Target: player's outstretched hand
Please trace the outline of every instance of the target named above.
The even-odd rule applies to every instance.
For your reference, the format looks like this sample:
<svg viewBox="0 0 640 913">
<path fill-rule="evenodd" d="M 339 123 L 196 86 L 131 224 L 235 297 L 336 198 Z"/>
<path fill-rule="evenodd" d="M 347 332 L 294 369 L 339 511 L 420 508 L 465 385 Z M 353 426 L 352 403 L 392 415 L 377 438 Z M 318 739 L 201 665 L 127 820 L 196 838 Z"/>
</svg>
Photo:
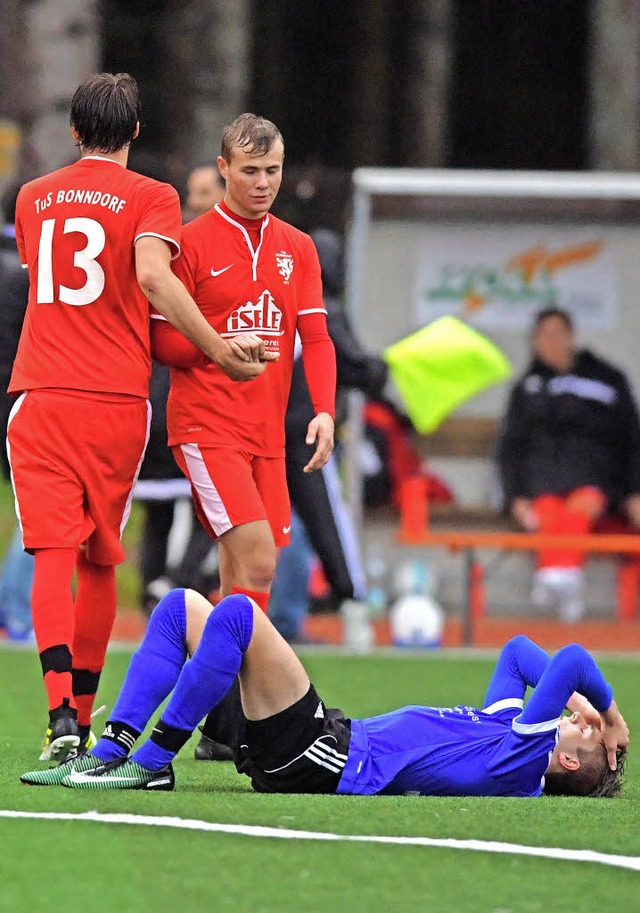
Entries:
<svg viewBox="0 0 640 913">
<path fill-rule="evenodd" d="M 304 468 L 304 473 L 310 473 L 323 467 L 328 461 L 334 446 L 334 420 L 329 413 L 321 412 L 309 423 L 305 442 L 310 445 L 316 443 L 316 449 L 311 459 Z"/>
<path fill-rule="evenodd" d="M 601 730 L 603 735 L 605 747 L 607 751 L 607 756 L 610 769 L 615 770 L 617 766 L 617 753 L 618 749 L 626 748 L 629 742 L 629 729 L 616 704 L 613 700 L 608 710 L 601 714 L 602 720 L 602 725 Z"/>
</svg>

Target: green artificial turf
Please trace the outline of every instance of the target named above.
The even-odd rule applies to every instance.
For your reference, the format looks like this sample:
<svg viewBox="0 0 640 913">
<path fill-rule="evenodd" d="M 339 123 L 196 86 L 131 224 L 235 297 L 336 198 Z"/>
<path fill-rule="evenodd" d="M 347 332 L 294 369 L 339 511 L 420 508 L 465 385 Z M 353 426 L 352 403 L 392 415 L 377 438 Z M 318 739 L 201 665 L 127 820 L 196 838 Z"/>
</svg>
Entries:
<svg viewBox="0 0 640 913">
<path fill-rule="evenodd" d="M 442 848 L 258 837 L 98 822 L 0 818 L 0 910 L 32 912 L 55 906 L 92 911 L 238 911 L 242 913 L 310 913 L 330 911 L 411 911 L 417 913 L 522 913 L 576 909 L 640 909 L 640 874 L 604 865 Z M 177 785 L 175 793 L 78 793 L 60 788 L 22 787 L 18 774 L 34 767 L 46 718 L 37 660 L 32 650 L 0 649 L 0 747 L 0 809 L 76 814 L 91 811 L 177 818 L 337 834 L 407 836 L 488 840 L 546 847 L 559 847 L 640 856 L 640 783 L 632 753 L 625 796 L 615 801 L 544 798 L 538 800 L 394 797 L 266 796 L 255 794 L 230 764 L 195 763 L 190 742 L 175 764 Z M 302 658 L 325 701 L 357 717 L 416 701 L 444 705 L 480 702 L 493 663 L 488 658 L 439 654 L 350 657 L 315 652 Z M 606 659 L 601 663 L 633 732 L 640 726 L 637 693 L 639 659 Z M 110 653 L 98 700 L 112 706 L 129 657 L 124 653 Z"/>
</svg>

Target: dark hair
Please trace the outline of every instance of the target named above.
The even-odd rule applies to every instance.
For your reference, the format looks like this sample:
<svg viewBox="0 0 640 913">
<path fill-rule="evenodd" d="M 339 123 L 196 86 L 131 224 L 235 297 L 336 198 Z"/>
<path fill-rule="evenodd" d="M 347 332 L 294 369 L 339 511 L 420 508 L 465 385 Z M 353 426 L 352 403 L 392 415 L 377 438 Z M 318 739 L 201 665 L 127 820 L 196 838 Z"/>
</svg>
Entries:
<svg viewBox="0 0 640 913">
<path fill-rule="evenodd" d="M 78 132 L 80 145 L 86 149 L 112 153 L 120 150 L 132 142 L 141 114 L 141 109 L 138 85 L 133 77 L 126 73 L 113 74 L 107 73 L 99 73 L 87 77 L 75 92 L 71 104 L 70 123 Z"/>
<path fill-rule="evenodd" d="M 203 161 L 197 163 L 190 168 L 187 175 L 188 180 L 193 174 L 193 173 L 199 170 L 211 170 L 213 173 L 215 181 L 222 187 L 226 187 L 226 183 L 220 173 L 217 162 L 207 161 Z"/>
<path fill-rule="evenodd" d="M 626 749 L 618 750 L 616 771 L 610 769 L 604 744 L 601 744 L 588 753 L 581 748 L 576 749 L 580 765 L 578 770 L 546 773 L 544 793 L 550 795 L 572 795 L 596 798 L 614 798 L 620 793 L 623 783 L 623 777 L 627 754 Z"/>
<path fill-rule="evenodd" d="M 538 312 L 535 317 L 533 327 L 533 334 L 537 331 L 542 323 L 547 319 L 555 317 L 561 320 L 564 324 L 567 330 L 573 331 L 574 327 L 573 319 L 569 312 L 563 309 L 556 307 L 549 307 Z"/>
<path fill-rule="evenodd" d="M 280 141 L 284 145 L 282 136 L 278 128 L 270 121 L 251 113 L 244 113 L 223 129 L 221 148 L 221 155 L 228 164 L 231 160 L 232 149 L 237 146 L 245 149 L 248 154 L 257 156 L 267 154 L 276 142 Z"/>
</svg>

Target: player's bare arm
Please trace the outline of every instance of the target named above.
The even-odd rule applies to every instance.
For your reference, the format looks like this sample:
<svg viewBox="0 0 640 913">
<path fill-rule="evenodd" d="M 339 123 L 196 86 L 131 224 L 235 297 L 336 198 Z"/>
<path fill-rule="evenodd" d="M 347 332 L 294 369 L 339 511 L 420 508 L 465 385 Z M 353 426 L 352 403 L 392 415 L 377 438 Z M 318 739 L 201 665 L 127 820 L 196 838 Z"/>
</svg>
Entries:
<svg viewBox="0 0 640 913">
<path fill-rule="evenodd" d="M 334 420 L 328 412 L 319 412 L 308 425 L 306 443 L 311 445 L 316 443 L 316 449 L 311 459 L 304 468 L 304 473 L 310 473 L 322 468 L 328 461 L 334 447 Z"/>
<path fill-rule="evenodd" d="M 613 700 L 608 710 L 601 714 L 602 722 L 601 730 L 607 752 L 607 757 L 610 769 L 615 770 L 617 766 L 617 755 L 618 751 L 627 747 L 629 742 L 629 729 L 617 706 L 615 700 Z"/>
<path fill-rule="evenodd" d="M 170 247 L 161 239 L 146 235 L 137 241 L 135 249 L 137 278 L 141 289 L 152 305 L 185 336 L 197 346 L 234 381 L 250 380 L 262 373 L 266 367 L 266 360 L 252 360 L 242 346 L 237 345 L 233 348 L 210 326 L 181 282 L 170 269 Z"/>
<path fill-rule="evenodd" d="M 579 713 L 586 724 L 601 730 L 607 752 L 608 763 L 612 770 L 616 770 L 617 762 L 617 752 L 628 746 L 629 738 L 629 731 L 626 722 L 618 709 L 615 701 L 612 702 L 608 710 L 600 714 L 585 697 L 576 691 L 567 703 L 567 709 L 574 713 Z"/>
<path fill-rule="evenodd" d="M 571 712 L 579 712 L 582 716 L 587 724 L 595 727 L 601 730 L 602 720 L 601 716 L 585 696 L 575 691 L 567 703 L 567 709 Z"/>
</svg>

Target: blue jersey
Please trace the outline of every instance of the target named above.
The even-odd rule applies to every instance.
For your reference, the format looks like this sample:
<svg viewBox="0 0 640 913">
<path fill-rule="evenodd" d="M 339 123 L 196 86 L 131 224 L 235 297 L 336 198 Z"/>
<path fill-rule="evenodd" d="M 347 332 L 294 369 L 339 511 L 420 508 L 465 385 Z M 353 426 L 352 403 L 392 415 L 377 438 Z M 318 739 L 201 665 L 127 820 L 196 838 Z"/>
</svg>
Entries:
<svg viewBox="0 0 640 913">
<path fill-rule="evenodd" d="M 561 649 L 552 659 L 528 638 L 520 636 L 511 640 L 502 651 L 481 709 L 461 705 L 451 708 L 411 706 L 379 716 L 352 720 L 348 757 L 337 792 L 349 794 L 379 794 L 518 796 L 530 797 L 540 795 L 544 785 L 544 776 L 557 740 L 559 720 L 572 693 L 577 691 L 586 696 L 598 711 L 609 709 L 613 692 L 589 654 L 576 643 Z M 535 689 L 524 709 L 524 697 L 528 685 Z"/>
</svg>

